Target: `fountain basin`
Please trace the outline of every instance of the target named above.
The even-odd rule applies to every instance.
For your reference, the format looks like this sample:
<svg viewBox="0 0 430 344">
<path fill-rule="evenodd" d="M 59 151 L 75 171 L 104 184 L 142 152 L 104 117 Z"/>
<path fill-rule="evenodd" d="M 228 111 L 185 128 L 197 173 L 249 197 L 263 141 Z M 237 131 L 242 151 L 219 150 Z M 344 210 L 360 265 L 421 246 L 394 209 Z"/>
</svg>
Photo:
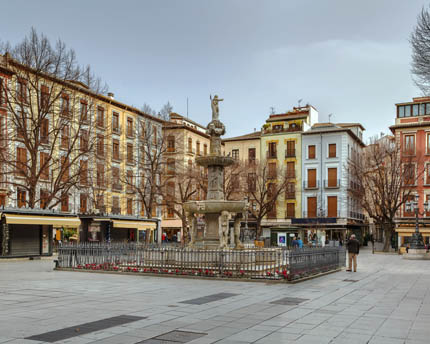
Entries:
<svg viewBox="0 0 430 344">
<path fill-rule="evenodd" d="M 206 167 L 211 166 L 229 166 L 234 164 L 236 160 L 231 157 L 219 156 L 214 156 L 208 155 L 210 156 L 199 157 L 195 159 L 195 160 L 198 165 Z"/>
<path fill-rule="evenodd" d="M 214 200 L 205 200 L 201 201 L 192 201 L 184 203 L 184 209 L 189 212 L 192 213 L 204 214 L 209 213 L 221 213 L 222 211 L 226 211 L 234 213 L 240 213 L 244 211 L 246 206 L 246 201 L 236 201 Z"/>
</svg>

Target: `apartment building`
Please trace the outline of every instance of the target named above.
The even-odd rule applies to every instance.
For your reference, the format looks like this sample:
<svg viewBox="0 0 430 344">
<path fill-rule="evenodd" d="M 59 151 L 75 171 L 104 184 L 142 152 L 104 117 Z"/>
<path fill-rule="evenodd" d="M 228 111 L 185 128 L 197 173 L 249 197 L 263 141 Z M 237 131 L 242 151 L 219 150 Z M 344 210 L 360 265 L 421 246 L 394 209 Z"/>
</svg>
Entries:
<svg viewBox="0 0 430 344">
<path fill-rule="evenodd" d="M 112 93 L 105 96 L 94 91 L 81 82 L 58 78 L 17 62 L 8 53 L 0 57 L 0 176 L 0 206 L 3 206 L 0 239 L 2 251 L 0 255 L 38 255 L 52 253 L 52 238 L 62 239 L 65 227 L 74 231 L 73 239 L 88 241 L 136 241 L 140 238 L 153 238 L 157 222 L 145 220 L 157 216 L 157 204 L 153 214 L 146 214 L 136 191 L 146 174 L 142 142 L 150 134 L 155 148 L 162 131 L 162 121 L 135 108 L 115 100 Z"/>
<path fill-rule="evenodd" d="M 430 235 L 429 223 L 430 209 L 424 205 L 430 203 L 430 97 L 414 97 L 412 101 L 399 103 L 396 104 L 396 113 L 395 124 L 390 128 L 395 138 L 396 143 L 401 151 L 402 158 L 406 165 L 413 165 L 409 170 L 411 182 L 407 186 L 412 189 L 413 194 L 410 198 L 418 198 L 413 200 L 418 202 L 419 214 L 419 228 L 420 232 L 423 236 L 424 242 L 428 244 Z M 405 247 L 409 242 L 410 238 L 415 230 L 415 212 L 407 210 L 404 204 L 396 220 L 396 231 L 398 235 L 398 247 Z"/>
<path fill-rule="evenodd" d="M 264 230 L 263 237 L 271 237 L 272 244 L 276 243 L 277 231 L 286 232 L 293 235 L 300 233 L 301 229 L 297 227 L 293 228 L 291 225 L 291 219 L 301 217 L 302 205 L 302 134 L 305 132 L 318 121 L 318 112 L 312 105 L 308 105 L 301 107 L 295 107 L 290 111 L 279 114 L 271 114 L 262 128 L 260 145 L 260 159 L 263 163 L 267 163 L 269 168 L 269 173 L 273 173 L 273 180 L 276 181 L 276 173 L 281 173 L 290 182 L 284 195 L 277 200 L 276 204 L 269 213 L 262 223 Z"/>
<path fill-rule="evenodd" d="M 300 218 L 292 219 L 292 224 L 306 229 L 306 237 L 323 245 L 328 240 L 345 240 L 347 231 L 355 232 L 360 238 L 365 218 L 359 201 L 352 191 L 356 184 L 348 172 L 348 158 L 360 156 L 364 147 L 363 138 L 363 126 L 358 123 L 317 123 L 307 131 L 302 133 L 302 162 L 301 166 L 302 184 L 302 212 Z"/>
<path fill-rule="evenodd" d="M 187 226 L 185 214 L 182 204 L 187 201 L 205 199 L 205 194 L 204 183 L 207 173 L 203 167 L 196 165 L 195 159 L 200 156 L 205 156 L 209 154 L 210 142 L 210 138 L 207 134 L 204 126 L 192 120 L 177 113 L 171 113 L 168 122 L 165 122 L 163 127 L 164 137 L 167 142 L 167 147 L 165 153 L 166 169 L 163 182 L 165 189 L 161 226 L 168 240 L 172 241 L 175 239 L 180 242 L 183 238 L 185 225 Z M 203 226 L 204 224 L 202 220 L 198 218 L 198 225 Z"/>
</svg>

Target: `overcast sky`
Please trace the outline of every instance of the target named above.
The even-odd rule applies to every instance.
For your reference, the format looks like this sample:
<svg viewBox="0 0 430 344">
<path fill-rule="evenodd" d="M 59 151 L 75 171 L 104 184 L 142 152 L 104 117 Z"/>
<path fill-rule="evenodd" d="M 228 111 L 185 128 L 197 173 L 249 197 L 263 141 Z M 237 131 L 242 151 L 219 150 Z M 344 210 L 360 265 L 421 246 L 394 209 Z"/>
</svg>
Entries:
<svg viewBox="0 0 430 344">
<path fill-rule="evenodd" d="M 413 84 L 410 72 L 411 49 L 408 40 L 419 12 L 428 2 L 420 0 L 268 0 L 261 1 L 249 0 L 158 0 L 150 1 L 108 0 L 40 1 L 2 0 L 1 4 L 0 39 L 14 44 L 28 34 L 32 26 L 53 40 L 60 38 L 76 50 L 79 61 L 83 64 L 89 64 L 108 84 L 116 99 L 139 108 L 146 103 L 157 109 L 170 100 L 175 112 L 186 115 L 186 99 L 189 98 L 189 118 L 205 125 L 210 121 L 211 113 L 209 95 L 217 94 L 226 100 L 220 105 L 220 118 L 227 126 L 227 137 L 241 135 L 261 128 L 273 106 L 276 113 L 281 113 L 297 105 L 299 99 L 314 106 L 319 112 L 320 121 L 327 121 L 331 112 L 333 122 L 361 122 L 366 129 L 366 137 L 388 130 L 395 117 L 395 103 L 410 100 L 421 93 Z"/>
</svg>

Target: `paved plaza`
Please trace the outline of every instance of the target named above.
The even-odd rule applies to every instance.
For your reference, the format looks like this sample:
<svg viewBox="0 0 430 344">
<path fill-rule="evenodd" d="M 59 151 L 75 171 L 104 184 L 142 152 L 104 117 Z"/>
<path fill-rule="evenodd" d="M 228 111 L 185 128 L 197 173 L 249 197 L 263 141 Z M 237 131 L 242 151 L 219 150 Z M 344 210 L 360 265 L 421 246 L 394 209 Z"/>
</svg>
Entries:
<svg viewBox="0 0 430 344">
<path fill-rule="evenodd" d="M 116 343 L 120 344 L 147 343 L 307 343 L 323 344 L 328 343 L 380 343 L 395 344 L 400 343 L 421 344 L 430 343 L 430 263 L 426 261 L 407 261 L 396 255 L 371 254 L 370 250 L 362 250 L 359 259 L 359 271 L 355 273 L 343 271 L 296 284 L 242 282 L 74 272 L 51 271 L 52 261 L 47 260 L 31 261 L 0 261 L 0 343 Z"/>
</svg>

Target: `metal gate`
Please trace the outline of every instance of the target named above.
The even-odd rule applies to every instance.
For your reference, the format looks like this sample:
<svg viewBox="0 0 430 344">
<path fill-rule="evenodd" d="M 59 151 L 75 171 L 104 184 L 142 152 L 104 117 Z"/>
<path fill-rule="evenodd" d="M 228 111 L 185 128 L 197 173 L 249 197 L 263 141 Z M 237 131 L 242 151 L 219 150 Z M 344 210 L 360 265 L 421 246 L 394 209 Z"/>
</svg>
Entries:
<svg viewBox="0 0 430 344">
<path fill-rule="evenodd" d="M 15 225 L 9 225 L 10 231 L 10 236 L 11 250 L 10 255 L 15 256 L 40 255 L 41 238 L 40 229 L 40 225 L 24 225 L 19 224 Z"/>
</svg>

